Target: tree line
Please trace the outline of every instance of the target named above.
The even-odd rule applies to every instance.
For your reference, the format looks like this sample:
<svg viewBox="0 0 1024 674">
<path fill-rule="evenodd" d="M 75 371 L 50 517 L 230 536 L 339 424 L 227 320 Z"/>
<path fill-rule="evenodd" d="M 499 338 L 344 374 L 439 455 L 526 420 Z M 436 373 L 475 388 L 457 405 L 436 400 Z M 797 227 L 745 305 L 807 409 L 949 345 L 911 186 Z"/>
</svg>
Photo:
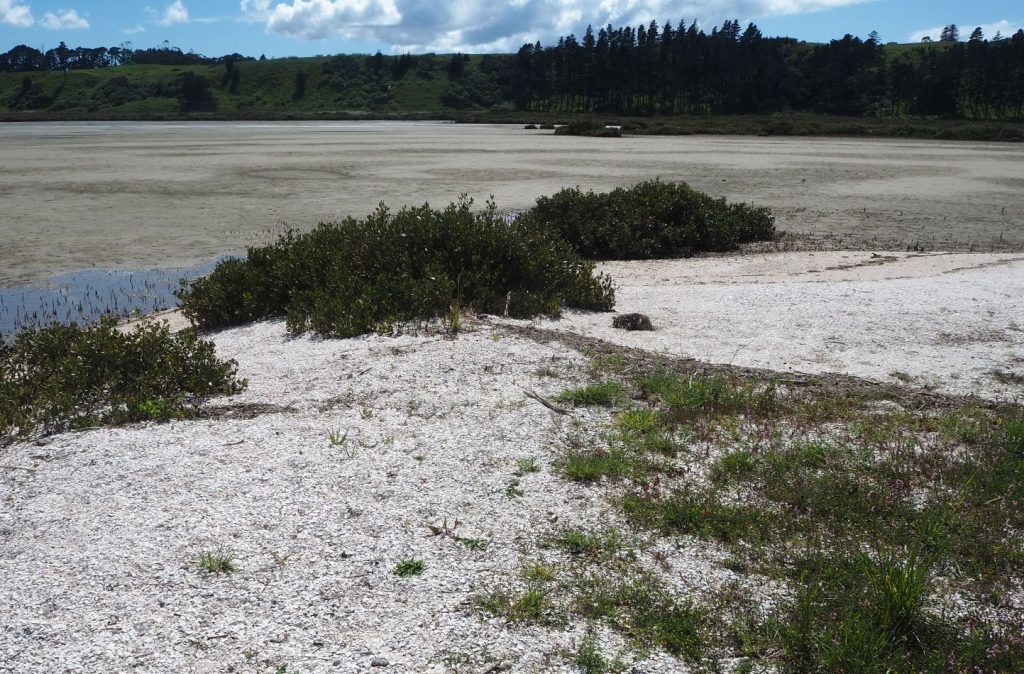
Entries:
<svg viewBox="0 0 1024 674">
<path fill-rule="evenodd" d="M 89 48 L 85 47 L 70 48 L 62 41 L 58 46 L 44 52 L 25 45 L 19 45 L 0 55 L 0 72 L 26 72 L 95 69 L 121 66 L 129 64 L 169 65 L 180 66 L 215 65 L 219 63 L 256 60 L 236 53 L 218 57 L 207 57 L 190 51 L 185 52 L 166 43 L 158 48 L 134 49 L 126 46 Z"/>
<path fill-rule="evenodd" d="M 515 54 L 485 55 L 471 67 L 467 56 L 453 54 L 444 68 L 449 83 L 442 94 L 441 104 L 454 109 L 517 109 L 522 111 L 632 115 L 719 115 L 806 112 L 831 115 L 891 117 L 914 116 L 985 119 L 1024 119 L 1024 29 L 1007 38 L 997 35 L 987 40 L 979 27 L 962 43 L 956 25 L 944 27 L 939 42 L 919 45 L 883 45 L 876 32 L 864 40 L 851 34 L 825 44 L 810 44 L 790 38 L 765 38 L 754 23 L 742 30 L 738 21 L 727 21 L 707 33 L 694 23 L 594 28 L 588 27 L 583 37 L 564 36 L 554 45 L 526 44 Z M 112 67 L 129 64 L 226 65 L 225 85 L 237 90 L 237 71 L 232 73 L 234 63 L 253 58 L 235 54 L 212 58 L 168 46 L 139 50 L 122 47 L 70 49 L 63 43 L 46 53 L 21 45 L 0 56 L 0 71 L 24 72 Z M 435 54 L 387 56 L 378 53 L 372 56 L 337 56 L 324 63 L 320 86 L 329 86 L 355 108 L 378 109 L 390 99 L 390 85 L 410 73 L 433 80 L 440 60 Z M 293 101 L 305 97 L 307 83 L 296 81 Z"/>
<path fill-rule="evenodd" d="M 858 116 L 938 115 L 983 118 L 1019 118 L 1024 116 L 1024 31 L 1019 30 L 1011 38 L 987 40 L 977 28 L 966 43 L 957 41 L 956 26 L 947 27 L 940 43 L 888 50 L 874 33 L 866 40 L 850 35 L 817 46 L 786 38 L 765 38 L 753 23 L 742 30 L 737 21 L 727 21 L 707 34 L 694 23 L 613 28 L 588 29 L 581 40 L 572 35 L 558 39 L 557 45 L 525 44 L 510 63 L 510 94 L 518 109 L 570 113 L 609 113 L 635 115 L 678 114 L 708 115 L 731 114 L 764 114 L 789 111 Z"/>
</svg>

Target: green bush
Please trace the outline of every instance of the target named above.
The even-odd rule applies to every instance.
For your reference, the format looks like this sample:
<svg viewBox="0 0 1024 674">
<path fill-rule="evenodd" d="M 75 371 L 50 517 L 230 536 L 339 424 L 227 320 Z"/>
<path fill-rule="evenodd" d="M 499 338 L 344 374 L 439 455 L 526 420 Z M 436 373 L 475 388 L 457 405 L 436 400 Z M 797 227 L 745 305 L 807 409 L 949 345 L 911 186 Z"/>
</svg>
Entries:
<svg viewBox="0 0 1024 674">
<path fill-rule="evenodd" d="M 163 420 L 192 415 L 207 396 L 236 393 L 244 388 L 245 382 L 236 379 L 237 363 L 217 360 L 212 342 L 199 339 L 193 329 L 171 334 L 166 324 L 140 325 L 130 332 L 121 332 L 114 317 L 105 316 L 97 326 L 59 325 L 20 332 L 11 345 L 0 345 L 0 445 L 40 432 L 49 433 L 104 424 L 116 424 L 151 419 Z"/>
<path fill-rule="evenodd" d="M 582 192 L 579 188 L 564 189 L 550 197 L 542 197 L 521 218 L 536 226 L 558 232 L 585 258 L 598 260 L 615 259 L 641 259 L 687 257 L 699 252 L 733 250 L 741 243 L 771 239 L 774 234 L 774 219 L 767 209 L 743 204 L 729 204 L 692 189 L 685 184 L 663 183 L 654 179 L 628 188 L 619 188 L 607 193 Z"/>
<path fill-rule="evenodd" d="M 583 260 L 553 232 L 528 220 L 508 222 L 497 215 L 493 202 L 484 213 L 471 212 L 471 200 L 464 198 L 440 211 L 425 205 L 392 213 L 383 205 L 365 219 L 320 225 L 306 234 L 286 233 L 275 244 L 249 249 L 247 259 L 224 261 L 208 276 L 179 291 L 183 313 L 202 329 L 218 329 L 284 314 L 291 332 L 314 331 L 327 336 L 346 337 L 387 329 L 399 322 L 442 316 L 455 307 L 522 318 L 539 314 L 558 315 L 562 306 L 609 311 L 615 302 L 609 278 L 594 275 L 593 263 Z"/>
<path fill-rule="evenodd" d="M 555 135 L 562 135 L 618 138 L 622 136 L 621 129 L 613 127 L 607 127 L 591 120 L 577 120 L 556 128 Z"/>
</svg>

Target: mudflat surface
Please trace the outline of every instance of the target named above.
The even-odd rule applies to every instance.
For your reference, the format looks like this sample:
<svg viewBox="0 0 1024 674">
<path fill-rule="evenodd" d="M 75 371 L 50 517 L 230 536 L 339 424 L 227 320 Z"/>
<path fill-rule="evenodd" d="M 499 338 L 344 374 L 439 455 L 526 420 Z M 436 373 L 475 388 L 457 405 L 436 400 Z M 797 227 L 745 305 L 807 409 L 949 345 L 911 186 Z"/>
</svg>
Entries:
<svg viewBox="0 0 1024 674">
<path fill-rule="evenodd" d="M 481 204 L 492 193 L 501 209 L 527 208 L 538 197 L 571 185 L 599 191 L 649 178 L 686 182 L 711 194 L 771 207 L 781 230 L 810 236 L 797 238 L 806 247 L 998 251 L 1024 251 L 1024 146 L 1010 144 L 860 139 L 772 138 L 702 136 L 605 139 L 561 137 L 511 126 L 422 123 L 302 123 L 84 123 L 10 124 L 0 126 L 0 287 L 38 282 L 51 275 L 91 268 L 146 269 L 187 266 L 273 239 L 285 227 L 308 228 L 320 221 L 364 215 L 383 201 L 394 208 L 427 201 L 440 206 L 466 192 Z"/>
<path fill-rule="evenodd" d="M 569 311 L 562 320 L 539 320 L 541 327 L 591 336 L 625 346 L 708 362 L 799 373 L 842 373 L 885 383 L 910 385 L 944 393 L 1020 402 L 1024 387 L 1024 254 L 930 254 L 827 251 L 752 255 L 710 259 L 604 263 L 599 268 L 617 283 L 615 312 L 648 314 L 655 328 L 654 332 L 629 332 L 612 328 L 611 314 Z"/>
</svg>

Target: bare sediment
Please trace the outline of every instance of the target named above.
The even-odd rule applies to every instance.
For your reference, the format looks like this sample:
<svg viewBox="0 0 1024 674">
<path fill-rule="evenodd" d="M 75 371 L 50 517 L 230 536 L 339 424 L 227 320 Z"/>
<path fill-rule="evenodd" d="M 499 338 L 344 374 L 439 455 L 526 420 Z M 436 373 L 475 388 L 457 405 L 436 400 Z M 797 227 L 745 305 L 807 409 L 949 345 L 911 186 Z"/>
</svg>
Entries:
<svg viewBox="0 0 1024 674">
<path fill-rule="evenodd" d="M 427 201 L 440 206 L 466 192 L 480 203 L 492 194 L 501 209 L 529 207 L 536 198 L 569 186 L 605 190 L 651 178 L 683 182 L 714 195 L 772 208 L 779 228 L 791 234 L 783 246 L 814 249 L 855 248 L 990 251 L 1024 251 L 1024 184 L 1024 148 L 1014 144 L 853 139 L 717 137 L 647 137 L 596 139 L 536 134 L 513 126 L 351 122 L 347 123 L 99 124 L 82 123 L 5 125 L 0 132 L 3 249 L 0 253 L 0 287 L 37 282 L 55 274 L 90 268 L 145 269 L 191 266 L 274 239 L 286 227 L 306 228 L 350 215 L 362 217 L 383 201 L 395 208 Z"/>
<path fill-rule="evenodd" d="M 290 335 L 278 320 L 212 334 L 220 356 L 235 358 L 251 387 L 237 397 L 209 402 L 204 419 L 70 433 L 6 449 L 0 465 L 0 613 L 0 659 L 14 671 L 239 671 L 365 672 L 373 668 L 399 672 L 572 671 L 572 657 L 588 631 L 586 620 L 530 625 L 507 623 L 478 609 L 479 596 L 497 588 L 521 588 L 526 565 L 568 563 L 566 553 L 544 542 L 558 530 L 628 528 L 605 491 L 562 480 L 556 462 L 569 438 L 604 428 L 613 415 L 601 409 L 554 410 L 541 401 L 591 380 L 591 356 L 622 349 L 629 361 L 693 368 L 764 368 L 785 387 L 885 387 L 880 398 L 906 409 L 963 405 L 953 394 L 979 395 L 979 405 L 1020 397 L 1010 375 L 1023 373 L 1024 258 L 1019 255 L 920 255 L 846 252 L 604 264 L 618 284 L 618 311 L 644 311 L 654 323 L 654 332 L 615 331 L 611 314 L 571 313 L 559 321 L 468 320 L 470 329 L 454 338 L 440 333 L 333 340 Z M 786 588 L 729 569 L 722 545 L 687 537 L 684 543 L 646 541 L 640 564 L 671 563 L 665 579 L 685 599 L 709 596 L 724 587 L 749 586 L 762 607 L 786 599 Z M 631 657 L 638 672 L 687 672 L 683 662 L 655 648 Z M 231 555 L 237 572 L 218 576 L 200 568 L 198 556 L 210 551 Z M 623 635 L 598 626 L 601 642 L 610 653 L 630 650 Z M 393 570 L 404 558 L 424 561 L 424 574 L 402 579 Z M 536 472 L 522 472 L 519 460 L 535 461 Z"/>
</svg>

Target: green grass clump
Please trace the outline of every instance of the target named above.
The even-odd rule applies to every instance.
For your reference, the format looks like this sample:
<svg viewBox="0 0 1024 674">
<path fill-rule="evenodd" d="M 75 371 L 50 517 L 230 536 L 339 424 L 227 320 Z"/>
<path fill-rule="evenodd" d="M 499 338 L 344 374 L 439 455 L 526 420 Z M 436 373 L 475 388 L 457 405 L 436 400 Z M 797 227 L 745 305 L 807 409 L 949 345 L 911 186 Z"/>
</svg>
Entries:
<svg viewBox="0 0 1024 674">
<path fill-rule="evenodd" d="M 408 577 L 422 574 L 426 568 L 425 562 L 422 560 L 410 558 L 408 559 L 403 559 L 398 562 L 393 570 L 394 574 L 400 577 Z"/>
<path fill-rule="evenodd" d="M 197 563 L 200 568 L 210 573 L 217 574 L 222 574 L 232 573 L 238 570 L 234 562 L 235 557 L 233 553 L 219 549 L 214 551 L 204 551 L 200 552 L 197 559 Z"/>
<path fill-rule="evenodd" d="M 593 137 L 618 138 L 622 136 L 621 129 L 613 126 L 608 126 L 589 119 L 582 119 L 573 121 L 555 129 L 555 135 L 564 135 Z"/>
<path fill-rule="evenodd" d="M 583 557 L 595 560 L 605 560 L 614 558 L 625 549 L 625 543 L 617 530 L 611 529 L 604 532 L 589 532 L 578 530 L 566 530 L 552 539 L 550 543 L 575 557 Z"/>
<path fill-rule="evenodd" d="M 559 233 L 585 258 L 598 260 L 617 259 L 642 259 L 688 257 L 700 252 L 733 250 L 741 243 L 771 239 L 774 235 L 774 219 L 767 209 L 740 204 L 729 204 L 723 199 L 715 199 L 684 184 L 665 183 L 655 180 L 641 183 L 629 188 L 619 188 L 607 193 L 584 192 L 577 188 L 565 189 L 549 197 L 542 197 L 522 218 Z"/>
<path fill-rule="evenodd" d="M 776 388 L 771 381 L 764 384 L 746 382 L 722 374 L 708 375 L 693 373 L 685 377 L 670 373 L 655 373 L 640 378 L 638 384 L 644 394 L 667 405 L 675 418 L 716 414 L 730 414 L 739 413 L 750 414 L 771 412 L 776 404 Z"/>
<path fill-rule="evenodd" d="M 577 388 L 566 390 L 555 397 L 555 401 L 581 406 L 600 406 L 611 407 L 625 399 L 625 391 L 620 383 L 609 380 Z"/>
<path fill-rule="evenodd" d="M 205 397 L 238 393 L 247 383 L 236 378 L 237 363 L 217 359 L 213 343 L 198 338 L 193 329 L 172 334 L 165 323 L 142 325 L 122 333 L 114 316 L 106 316 L 96 326 L 58 325 L 20 332 L 11 345 L 0 345 L 0 445 L 38 432 L 53 433 L 71 429 L 148 420 L 164 420 L 194 415 Z"/>
<path fill-rule="evenodd" d="M 383 204 L 364 220 L 349 218 L 339 223 L 322 224 L 309 233 L 285 233 L 276 244 L 249 249 L 247 258 L 224 261 L 208 276 L 179 291 L 183 313 L 203 329 L 218 329 L 284 314 L 291 332 L 313 331 L 327 336 L 348 337 L 388 329 L 397 323 L 446 315 L 454 305 L 480 312 L 524 318 L 539 314 L 559 315 L 562 306 L 609 311 L 615 302 L 609 278 L 594 274 L 594 267 L 549 231 L 526 220 L 509 223 L 498 216 L 493 203 L 483 212 L 473 213 L 471 200 L 464 198 L 439 211 L 426 205 L 392 214 Z"/>
<path fill-rule="evenodd" d="M 576 597 L 576 611 L 588 619 L 605 621 L 643 645 L 659 647 L 667 652 L 690 662 L 699 662 L 704 656 L 706 636 L 702 627 L 707 621 L 706 611 L 674 599 L 656 579 L 643 576 L 622 580 L 614 580 L 599 572 L 581 579 Z"/>
<path fill-rule="evenodd" d="M 503 619 L 510 623 L 524 622 L 529 623 L 550 623 L 554 618 L 554 612 L 555 608 L 549 596 L 551 591 L 538 583 L 533 583 L 522 592 L 515 592 L 497 589 L 486 593 L 476 598 L 475 602 L 480 609 L 489 614 Z"/>
</svg>

